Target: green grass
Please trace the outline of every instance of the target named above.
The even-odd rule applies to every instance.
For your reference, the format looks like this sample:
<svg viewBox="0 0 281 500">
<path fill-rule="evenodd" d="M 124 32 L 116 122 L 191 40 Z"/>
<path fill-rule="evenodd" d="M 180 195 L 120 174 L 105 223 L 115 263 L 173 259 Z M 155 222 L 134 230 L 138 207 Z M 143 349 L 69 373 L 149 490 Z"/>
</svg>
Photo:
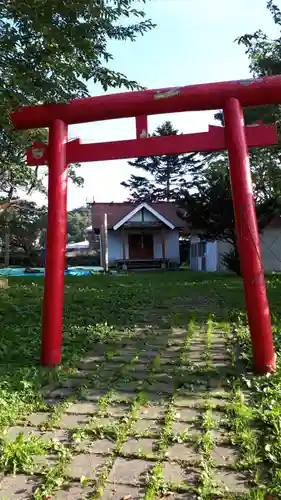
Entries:
<svg viewBox="0 0 281 500">
<path fill-rule="evenodd" d="M 227 343 L 231 344 L 231 336 L 239 349 L 232 353 L 233 374 L 228 376 L 233 388 L 232 399 L 229 408 L 231 440 L 241 450 L 238 464 L 239 470 L 251 472 L 253 490 L 246 498 L 261 498 L 259 491 L 281 497 L 281 277 L 276 274 L 267 278 L 268 295 L 272 314 L 274 337 L 277 355 L 277 372 L 271 377 L 257 377 L 252 373 L 251 349 L 248 331 L 246 327 L 242 282 L 239 278 L 215 273 L 193 273 L 189 271 L 166 273 L 142 273 L 121 276 L 66 277 L 63 343 L 63 365 L 50 371 L 40 366 L 41 321 L 43 280 L 37 277 L 9 278 L 9 288 L 0 291 L 0 318 L 1 322 L 0 345 L 0 437 L 1 455 L 0 468 L 4 471 L 25 471 L 33 469 L 30 455 L 44 453 L 46 445 L 38 440 L 24 440 L 20 438 L 10 445 L 5 439 L 5 432 L 8 427 L 19 423 L 32 412 L 45 408 L 41 390 L 43 386 L 69 377 L 74 373 L 77 360 L 97 345 L 106 344 L 108 348 L 106 363 L 118 349 L 123 339 L 136 338 L 135 328 L 152 323 L 155 329 L 183 326 L 187 332 L 186 343 L 181 354 L 181 359 L 188 358 L 189 342 L 196 328 L 197 332 L 204 329 L 206 346 L 206 370 L 211 370 L 212 362 L 209 354 L 214 324 L 223 325 Z M 212 466 L 210 455 L 213 445 L 210 431 L 212 427 L 212 414 L 207 404 L 203 421 L 204 433 L 200 445 L 203 454 L 201 498 L 209 498 L 213 489 L 210 473 Z M 120 449 L 134 420 L 136 411 L 145 398 L 145 388 L 140 388 L 127 419 L 119 429 L 108 429 L 108 435 L 113 435 Z M 50 491 L 59 484 L 63 475 L 62 464 L 69 458 L 62 455 L 59 464 L 49 470 L 43 487 L 36 498 L 44 498 L 43 491 Z M 157 493 L 165 492 L 161 470 L 161 461 L 155 463 L 150 479 L 146 499 L 153 499 Z M 171 400 L 160 441 L 159 448 L 163 456 L 168 445 L 170 428 L 173 417 L 173 400 Z M 156 355 L 150 369 L 150 377 L 160 369 L 160 357 Z M 58 406 L 47 425 L 55 426 L 63 407 Z M 106 395 L 100 402 L 100 409 L 105 412 L 108 400 Z M 126 381 L 126 365 L 116 377 Z M 106 468 L 99 486 L 101 491 L 106 478 Z M 98 433 L 102 431 L 90 427 L 87 432 Z M 266 464 L 267 476 L 262 473 L 262 464 Z"/>
</svg>

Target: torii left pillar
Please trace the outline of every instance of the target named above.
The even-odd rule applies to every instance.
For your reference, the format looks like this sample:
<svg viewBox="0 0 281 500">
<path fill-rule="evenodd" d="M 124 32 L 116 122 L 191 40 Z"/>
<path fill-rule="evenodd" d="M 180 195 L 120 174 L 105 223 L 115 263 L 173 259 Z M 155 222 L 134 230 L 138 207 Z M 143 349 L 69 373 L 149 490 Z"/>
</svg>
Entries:
<svg viewBox="0 0 281 500">
<path fill-rule="evenodd" d="M 52 366 L 61 364 L 62 328 L 62 315 L 64 296 L 65 247 L 66 243 L 67 211 L 67 191 L 68 169 L 66 158 L 67 126 L 63 121 L 57 119 L 50 125 L 49 132 L 48 165 L 49 165 L 48 180 L 48 219 L 45 268 L 45 281 L 43 311 L 42 350 L 41 363 L 45 366 Z"/>
</svg>

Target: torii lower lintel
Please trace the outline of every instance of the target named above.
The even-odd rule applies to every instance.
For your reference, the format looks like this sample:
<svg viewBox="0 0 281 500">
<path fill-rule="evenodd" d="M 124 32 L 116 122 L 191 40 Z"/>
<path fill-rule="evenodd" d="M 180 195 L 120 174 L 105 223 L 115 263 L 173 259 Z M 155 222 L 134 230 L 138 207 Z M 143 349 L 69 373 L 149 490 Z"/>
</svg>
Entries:
<svg viewBox="0 0 281 500">
<path fill-rule="evenodd" d="M 220 151 L 226 149 L 225 131 L 224 127 L 210 126 L 208 132 L 167 136 L 163 137 L 146 137 L 130 140 L 100 143 L 90 143 L 84 144 L 78 139 L 68 142 L 66 146 L 66 155 L 67 163 L 73 163 L 88 162 L 112 160 L 165 155 L 181 154 L 190 152 L 213 151 Z M 259 122 L 245 127 L 246 138 L 248 147 L 262 147 L 274 145 L 278 143 L 277 129 L 275 125 L 263 125 Z M 41 143 L 35 142 L 32 147 L 27 150 L 27 164 L 30 166 L 38 166 L 48 163 L 48 146 Z"/>
</svg>

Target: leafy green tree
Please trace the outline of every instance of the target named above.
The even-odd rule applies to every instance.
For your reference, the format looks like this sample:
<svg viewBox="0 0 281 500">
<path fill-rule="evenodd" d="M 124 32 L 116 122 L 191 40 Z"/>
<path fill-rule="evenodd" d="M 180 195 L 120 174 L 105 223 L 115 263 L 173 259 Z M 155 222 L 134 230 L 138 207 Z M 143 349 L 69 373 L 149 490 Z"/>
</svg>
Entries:
<svg viewBox="0 0 281 500">
<path fill-rule="evenodd" d="M 179 202 L 185 213 L 184 217 L 201 238 L 208 241 L 225 240 L 232 244 L 235 242 L 234 215 L 229 179 L 228 171 L 223 160 L 214 160 L 210 164 L 201 166 L 201 168 L 196 167 L 191 170 L 192 180 L 189 182 L 186 190 L 181 192 Z"/>
<path fill-rule="evenodd" d="M 47 141 L 47 131 L 43 130 L 16 132 L 12 130 L 9 117 L 12 109 L 25 105 L 31 105 L 49 102 L 64 102 L 69 99 L 80 97 L 86 97 L 88 93 L 87 82 L 99 83 L 104 90 L 113 87 L 137 88 L 138 84 L 119 72 L 113 71 L 110 66 L 113 56 L 108 50 L 108 43 L 113 40 L 134 41 L 138 35 L 142 35 L 154 27 L 151 21 L 145 17 L 143 10 L 134 8 L 134 0 L 115 0 L 111 2 L 70 0 L 66 2 L 38 0 L 31 2 L 24 0 L 0 0 L 0 191 L 0 196 L 10 202 L 22 194 L 26 195 L 35 190 L 44 191 L 44 185 L 37 169 L 27 167 L 25 161 L 25 150 L 34 140 Z M 70 167 L 70 176 L 80 186 L 83 180 L 76 172 L 77 165 Z M 5 220 L 7 234 L 5 239 L 8 247 L 9 216 L 7 210 Z"/>
<path fill-rule="evenodd" d="M 66 2 L 38 0 L 34 3 L 23 0 L 0 1 L 0 155 L 1 159 L 0 176 L 0 192 L 2 178 L 11 177 L 14 183 L 22 188 L 22 178 L 26 179 L 24 187 L 29 191 L 31 185 L 41 190 L 42 184 L 37 181 L 37 171 L 27 168 L 24 161 L 24 149 L 35 139 L 42 140 L 46 139 L 46 131 L 30 131 L 14 133 L 11 129 L 9 117 L 11 109 L 24 105 L 30 105 L 47 102 L 64 102 L 68 99 L 88 96 L 87 82 L 92 81 L 101 85 L 104 90 L 110 87 L 119 87 L 124 86 L 132 89 L 138 87 L 137 82 L 130 80 L 124 75 L 111 69 L 110 62 L 113 58 L 107 47 L 110 40 L 134 41 L 138 35 L 142 35 L 155 26 L 146 18 L 144 12 L 133 7 L 133 0 L 119 0 L 112 2 L 70 0 Z M 137 20 L 129 25 L 128 18 Z M 15 171 L 10 175 L 7 171 Z"/>
<path fill-rule="evenodd" d="M 280 146 L 281 130 L 281 105 L 270 105 L 266 106 L 250 108 L 245 111 L 245 117 L 247 122 L 254 121 L 258 119 L 262 119 L 264 123 L 273 123 L 277 125 L 279 137 L 279 144 L 272 148 L 267 148 L 256 150 L 251 153 L 251 163 L 255 176 L 256 191 L 263 194 L 265 198 L 276 197 L 281 196 L 281 150 Z M 259 77 L 277 75 L 281 74 L 281 35 L 274 40 L 261 30 L 259 30 L 254 33 L 241 36 L 236 40 L 239 44 L 244 46 L 249 59 L 249 69 L 254 77 Z M 281 31 L 281 10 L 273 0 L 267 1 L 267 7 L 272 17 L 274 23 Z"/>
<path fill-rule="evenodd" d="M 184 154 L 186 155 L 168 155 L 139 158 L 133 161 L 127 162 L 130 166 L 144 171 L 146 175 L 131 175 L 129 180 L 121 182 L 121 185 L 129 189 L 130 195 L 130 200 L 137 201 L 159 201 L 163 200 L 168 201 L 175 200 L 179 192 L 183 189 L 186 184 L 186 177 L 191 160 L 192 155 Z M 175 129 L 170 121 L 166 121 L 165 123 L 157 128 L 153 136 L 164 136 L 177 135 L 179 132 Z"/>
<path fill-rule="evenodd" d="M 199 235 L 204 239 L 208 241 L 223 240 L 235 245 L 236 244 L 235 225 L 235 221 L 231 190 L 229 172 L 224 159 L 217 158 L 212 160 L 209 164 L 198 167 L 191 168 L 192 179 L 188 184 L 187 190 L 182 192 L 179 198 L 180 204 L 185 210 L 185 218 Z M 278 214 L 281 207 L 281 200 L 278 196 L 274 195 L 266 197 L 262 196 L 258 196 L 258 192 L 255 188 L 256 205 L 259 228 L 261 232 L 276 214 Z"/>
<path fill-rule="evenodd" d="M 87 234 L 86 229 L 91 224 L 91 220 L 89 208 L 85 207 L 79 207 L 81 208 L 74 209 L 68 212 L 67 223 L 67 238 L 68 242 L 79 242 L 83 241 L 87 238 Z"/>
<path fill-rule="evenodd" d="M 47 208 L 43 206 L 39 207 L 33 202 L 19 200 L 18 202 L 14 202 L 9 208 L 9 210 L 3 210 L 0 215 L 0 236 L 3 243 L 4 241 L 4 254 L 5 264 L 8 265 L 7 259 L 10 256 L 6 254 L 7 249 L 5 240 L 7 237 L 7 233 L 6 229 L 8 226 L 9 242 L 8 240 L 9 250 L 12 252 L 20 249 L 24 251 L 27 256 L 31 257 L 33 251 L 41 247 L 39 244 L 41 233 L 46 230 L 47 214 Z M 8 224 L 6 220 L 8 217 Z"/>
<path fill-rule="evenodd" d="M 262 106 L 247 108 L 244 111 L 246 125 L 252 123 L 258 120 L 262 120 L 265 124 L 269 124 L 273 123 L 277 125 L 279 137 L 279 144 L 273 147 L 256 149 L 250 151 L 250 159 L 256 196 L 256 200 L 260 201 L 281 196 L 281 150 L 280 146 L 281 132 L 281 106 L 277 104 L 275 105 Z M 253 77 L 260 77 L 277 75 L 281 74 L 281 35 L 274 40 L 261 30 L 258 30 L 251 34 L 247 33 L 237 38 L 236 42 L 244 47 L 249 60 L 249 68 Z M 277 4 L 272 0 L 267 1 L 267 7 L 272 17 L 274 23 L 281 31 L 281 11 Z M 214 116 L 223 124 L 223 113 L 221 112 Z"/>
<path fill-rule="evenodd" d="M 234 213 L 228 167 L 224 158 L 217 157 L 210 160 L 208 164 L 196 166 L 191 169 L 192 179 L 188 184 L 186 191 L 182 191 L 178 201 L 182 209 L 184 209 L 184 218 L 201 239 L 208 241 L 225 241 L 231 244 L 234 249 L 226 257 L 225 263 L 230 266 L 233 271 L 239 273 L 239 260 L 237 248 Z M 268 224 L 281 211 L 281 198 L 274 193 L 265 197 L 262 189 L 259 196 L 259 187 L 258 189 L 254 182 L 254 187 L 256 194 L 256 207 L 259 231 L 262 232 Z"/>
<path fill-rule="evenodd" d="M 109 63 L 114 58 L 108 50 L 108 42 L 112 40 L 134 41 L 138 35 L 142 35 L 154 27 L 151 21 L 145 18 L 144 11 L 134 8 L 134 0 L 118 0 L 110 2 L 70 0 L 66 2 L 38 0 L 34 3 L 23 0 L 0 1 L 1 12 L 0 25 L 0 73 L 1 105 L 2 109 L 1 120 L 6 124 L 8 111 L 15 106 L 36 104 L 42 102 L 60 101 L 88 95 L 87 81 L 99 82 L 105 91 L 110 87 L 121 87 L 134 88 L 138 87 L 137 82 L 130 80 L 124 75 L 111 69 Z M 128 24 L 128 19 L 136 19 L 135 23 Z"/>
<path fill-rule="evenodd" d="M 9 244 L 11 252 L 15 251 L 19 249 L 23 250 L 27 256 L 30 256 L 34 250 L 38 250 L 46 245 L 47 220 L 47 206 L 39 206 L 34 202 L 22 200 L 17 200 L 8 205 L 6 204 L 0 205 L 0 238 L 4 242 L 6 234 L 6 223 L 5 219 L 8 218 L 9 240 Z M 67 223 L 67 242 L 77 242 L 82 241 L 87 237 L 86 229 L 91 221 L 88 207 L 81 207 L 68 212 Z"/>
<path fill-rule="evenodd" d="M 237 256 L 235 232 L 234 227 L 234 216 L 229 179 L 228 162 L 227 153 L 219 153 L 203 155 L 195 167 L 191 169 L 192 181 L 185 192 L 181 192 L 181 201 L 186 208 L 187 218 L 194 228 L 207 240 L 226 240 L 234 246 L 234 261 Z M 280 214 L 281 186 L 281 152 L 280 145 L 268 148 L 262 148 L 250 150 L 250 160 L 259 227 L 261 232 L 275 214 Z M 249 58 L 249 67 L 253 77 L 269 76 L 281 73 L 281 36 L 273 40 L 266 34 L 260 30 L 252 34 L 246 34 L 238 38 L 237 42 L 245 47 L 245 51 Z M 264 123 L 277 123 L 279 137 L 281 132 L 281 105 L 276 105 L 247 108 L 244 111 L 246 125 L 261 119 Z M 281 10 L 272 0 L 268 0 L 267 5 L 275 25 L 281 28 Z M 214 116 L 223 126 L 223 113 L 219 112 Z"/>
<path fill-rule="evenodd" d="M 280 48 L 281 36 L 275 39 L 273 39 L 261 30 L 258 30 L 251 34 L 245 34 L 237 39 L 237 43 L 244 45 L 250 62 L 250 71 L 254 77 L 269 76 L 281 74 L 281 61 Z M 281 11 L 277 4 L 272 0 L 267 0 L 267 7 L 272 17 L 274 23 L 279 29 L 281 26 Z"/>
<path fill-rule="evenodd" d="M 85 207 L 79 207 L 68 212 L 67 217 L 67 243 L 74 242 L 74 243 L 84 241 L 87 237 L 87 233 L 86 229 L 91 223 L 91 217 L 90 213 L 89 208 Z M 47 221 L 47 213 L 46 216 L 42 218 L 42 225 L 40 234 L 40 238 L 39 242 L 41 247 L 45 247 L 46 243 Z"/>
<path fill-rule="evenodd" d="M 250 150 L 250 159 L 256 202 L 260 203 L 271 200 L 277 200 L 281 195 L 281 152 L 280 143 L 274 147 L 254 149 Z M 237 44 L 245 46 L 244 47 L 249 59 L 249 68 L 253 77 L 260 77 L 281 74 L 281 36 L 273 40 L 267 34 L 258 29 L 255 33 L 250 34 L 246 34 L 236 39 Z M 265 106 L 252 107 L 244 109 L 245 123 L 248 125 L 258 120 L 262 120 L 266 124 L 276 123 L 280 137 L 281 131 L 281 105 L 269 105 Z M 213 153 L 201 157 L 200 168 L 207 167 L 209 163 L 218 160 L 223 161 L 227 170 L 228 160 L 227 153 Z M 267 1 L 267 7 L 271 14 L 274 24 L 281 29 L 281 10 L 272 0 Z M 224 123 L 223 112 L 221 111 L 214 116 L 223 125 Z"/>
<path fill-rule="evenodd" d="M 25 156 L 25 147 L 34 140 L 47 141 L 47 130 L 34 130 L 17 133 L 13 132 L 7 127 L 0 130 L 0 152 L 2 148 L 2 154 L 0 166 L 0 197 L 2 202 L 6 203 L 5 208 L 0 219 L 0 230 L 4 233 L 2 240 L 4 243 L 5 265 L 9 266 L 9 256 L 12 245 L 11 237 L 12 225 L 14 225 L 15 215 L 18 211 L 18 208 L 24 206 L 19 201 L 19 197 L 27 197 L 36 191 L 46 194 L 46 190 L 43 180 L 44 175 L 38 175 L 39 168 L 30 167 L 26 165 Z M 48 173 L 45 168 L 45 175 Z"/>
</svg>

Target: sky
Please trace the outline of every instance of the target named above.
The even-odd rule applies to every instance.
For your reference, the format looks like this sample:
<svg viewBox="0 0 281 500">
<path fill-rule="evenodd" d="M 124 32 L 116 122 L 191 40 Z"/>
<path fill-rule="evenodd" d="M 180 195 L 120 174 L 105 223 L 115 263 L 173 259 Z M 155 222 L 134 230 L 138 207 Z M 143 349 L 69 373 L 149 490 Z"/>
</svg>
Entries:
<svg viewBox="0 0 281 500">
<path fill-rule="evenodd" d="M 137 81 L 145 87 L 155 89 L 201 83 L 242 79 L 249 77 L 248 60 L 243 47 L 234 42 L 237 37 L 261 29 L 272 37 L 279 35 L 266 7 L 267 0 L 151 0 L 143 7 L 147 16 L 158 26 L 133 43 L 129 42 L 113 41 L 108 47 L 115 59 L 110 65 L 112 69 L 123 73 L 129 78 Z M 68 192 L 68 210 L 76 208 L 94 200 L 98 202 L 118 202 L 126 200 L 128 196 L 128 190 L 120 186 L 121 182 L 128 179 L 131 173 L 141 173 L 128 166 L 126 159 L 117 161 L 84 163 L 78 171 L 85 181 L 83 188 L 75 187 L 70 181 Z M 135 138 L 135 124 L 133 118 L 77 125 L 69 127 L 69 138 L 80 138 L 82 142 L 100 142 Z M 171 120 L 174 126 L 181 132 L 188 133 L 208 130 L 208 125 L 214 123 L 214 111 L 208 112 L 194 112 L 149 116 L 149 134 L 166 120 Z M 96 96 L 104 93 L 99 85 L 88 84 L 90 95 Z M 46 202 L 41 195 L 33 195 L 33 200 L 41 204 Z M 276 4 L 281 7 L 281 0 L 275 0 Z"/>
</svg>

